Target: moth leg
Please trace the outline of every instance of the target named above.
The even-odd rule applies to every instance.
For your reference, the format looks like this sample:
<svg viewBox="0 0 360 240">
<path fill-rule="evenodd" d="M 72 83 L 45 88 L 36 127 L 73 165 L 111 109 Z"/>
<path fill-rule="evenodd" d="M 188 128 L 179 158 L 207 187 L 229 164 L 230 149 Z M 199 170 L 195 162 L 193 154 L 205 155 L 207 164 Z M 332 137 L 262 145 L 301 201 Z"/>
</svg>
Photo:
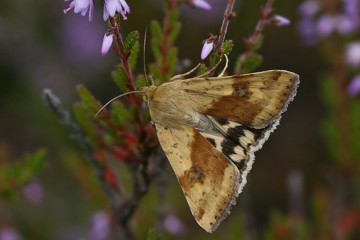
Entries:
<svg viewBox="0 0 360 240">
<path fill-rule="evenodd" d="M 219 64 L 220 64 L 221 60 L 221 58 L 215 66 L 214 66 L 206 72 L 196 77 L 197 78 L 201 78 L 206 76 L 216 69 Z"/>
<path fill-rule="evenodd" d="M 228 66 L 228 62 L 229 62 L 228 58 L 226 54 L 224 54 L 225 58 L 226 62 L 225 60 L 225 65 L 222 71 L 218 76 L 218 77 L 222 77 L 224 74 Z"/>
<path fill-rule="evenodd" d="M 211 68 L 211 69 L 204 73 L 196 77 L 199 78 L 204 77 L 216 69 L 221 62 L 222 59 L 220 59 L 216 65 Z M 218 77 L 222 77 L 224 74 L 228 66 L 228 59 L 227 55 L 224 54 L 226 61 L 224 69 L 222 71 Z"/>
<path fill-rule="evenodd" d="M 185 73 L 176 75 L 171 78 L 170 81 L 178 80 L 182 79 L 192 73 L 196 70 L 198 69 L 201 64 L 200 62 L 199 64 L 189 71 Z"/>
<path fill-rule="evenodd" d="M 183 79 L 187 76 L 194 72 L 194 71 L 198 69 L 201 64 L 200 62 L 198 65 L 189 71 L 185 73 L 176 75 L 172 77 L 169 81 L 173 81 Z M 215 66 L 214 66 L 206 72 L 198 76 L 195 77 L 198 78 L 204 77 L 216 69 L 221 62 L 221 58 Z M 222 77 L 224 74 L 228 66 L 228 59 L 227 55 L 224 55 L 226 60 L 225 66 L 222 71 L 218 77 Z"/>
</svg>

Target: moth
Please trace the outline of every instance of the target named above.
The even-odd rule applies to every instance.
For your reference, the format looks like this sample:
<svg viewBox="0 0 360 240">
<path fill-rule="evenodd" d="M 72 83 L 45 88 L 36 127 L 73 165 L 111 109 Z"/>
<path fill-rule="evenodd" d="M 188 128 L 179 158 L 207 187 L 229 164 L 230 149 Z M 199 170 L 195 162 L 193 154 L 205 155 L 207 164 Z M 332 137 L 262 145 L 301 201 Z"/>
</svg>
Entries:
<svg viewBox="0 0 360 240">
<path fill-rule="evenodd" d="M 282 113 L 286 111 L 288 105 L 294 98 L 299 81 L 299 76 L 292 72 L 281 70 L 271 70 L 262 72 L 241 75 L 214 77 L 197 77 L 189 79 L 177 79 L 164 83 L 159 86 L 149 86 L 142 89 L 147 98 L 150 115 L 155 126 L 159 142 L 173 169 L 184 194 L 193 216 L 199 225 L 208 232 L 213 232 L 224 218 L 229 214 L 231 206 L 235 204 L 236 199 L 241 192 L 246 182 L 246 177 L 251 168 L 254 161 L 254 152 L 260 148 L 278 124 Z"/>
</svg>

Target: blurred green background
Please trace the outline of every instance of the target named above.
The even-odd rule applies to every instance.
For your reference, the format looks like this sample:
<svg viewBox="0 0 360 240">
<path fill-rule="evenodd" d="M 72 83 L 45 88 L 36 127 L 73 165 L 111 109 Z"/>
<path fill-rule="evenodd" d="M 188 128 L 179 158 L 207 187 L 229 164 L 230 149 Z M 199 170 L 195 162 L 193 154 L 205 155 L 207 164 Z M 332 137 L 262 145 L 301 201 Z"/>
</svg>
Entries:
<svg viewBox="0 0 360 240">
<path fill-rule="evenodd" d="M 94 237 L 94 229 L 98 227 L 103 233 L 107 232 L 109 209 L 107 199 L 100 189 L 92 168 L 84 159 L 81 149 L 71 137 L 67 128 L 61 125 L 42 100 L 42 90 L 49 87 L 61 99 L 64 106 L 69 109 L 78 99 L 75 86 L 80 83 L 84 85 L 103 103 L 120 93 L 109 74 L 119 61 L 112 51 L 103 58 L 100 53 L 102 38 L 108 27 L 102 19 L 102 4 L 96 2 L 93 22 L 70 11 L 66 16 L 63 11 L 69 4 L 61 1 L 0 1 L 0 162 L 19 163 L 24 156 L 42 148 L 46 151 L 44 169 L 24 185 L 16 189 L 17 196 L 15 200 L 0 199 L 0 240 L 23 239 L 117 239 L 116 231 L 111 230 L 107 237 L 102 236 Z M 299 6 L 303 1 L 291 1 L 277 0 L 274 6 L 276 13 L 290 19 L 292 25 L 285 27 L 267 27 L 264 33 L 264 43 L 260 51 L 265 60 L 258 70 L 283 69 L 299 73 L 301 82 L 297 96 L 283 117 L 280 125 L 260 151 L 256 153 L 256 159 L 247 184 L 231 213 L 214 234 L 210 235 L 202 230 L 193 219 L 174 175 L 169 167 L 167 172 L 169 184 L 161 207 L 166 213 L 163 239 L 278 239 L 356 239 L 357 225 L 360 221 L 359 208 L 359 159 L 354 155 L 351 162 L 343 163 L 328 144 L 331 133 L 327 133 L 326 123 L 340 114 L 326 97 L 337 99 L 334 95 L 333 85 L 327 85 L 324 76 L 332 75 L 334 70 L 330 55 L 342 55 L 340 48 L 331 48 L 331 37 L 311 46 L 304 44 L 297 29 L 299 18 Z M 210 13 L 185 6 L 181 7 L 182 30 L 176 42 L 180 59 L 189 59 L 194 67 L 200 60 L 201 43 L 211 33 L 218 34 L 226 1 L 208 0 L 214 8 Z M 229 70 L 234 67 L 233 59 L 244 50 L 243 39 L 252 33 L 258 19 L 260 7 L 266 3 L 262 0 L 247 1 L 242 0 L 236 2 L 237 17 L 231 21 L 227 38 L 234 41 L 235 47 L 230 58 Z M 132 12 L 121 28 L 126 31 L 138 30 L 142 36 L 151 19 L 162 20 L 162 1 L 139 1 L 127 0 Z M 148 229 L 158 226 L 155 221 L 159 203 L 157 186 L 153 184 L 150 191 L 141 202 L 133 223 L 139 239 L 145 239 Z M 350 234 L 343 234 L 342 224 L 355 224 Z M 5 230 L 12 233 L 16 238 L 5 238 Z M 359 96 L 347 101 L 359 103 Z M 146 57 L 148 62 L 153 61 L 150 52 Z M 139 64 L 137 73 L 142 73 L 142 64 Z M 102 221 L 99 227 L 95 221 Z M 359 137 L 352 141 L 360 141 Z"/>
</svg>

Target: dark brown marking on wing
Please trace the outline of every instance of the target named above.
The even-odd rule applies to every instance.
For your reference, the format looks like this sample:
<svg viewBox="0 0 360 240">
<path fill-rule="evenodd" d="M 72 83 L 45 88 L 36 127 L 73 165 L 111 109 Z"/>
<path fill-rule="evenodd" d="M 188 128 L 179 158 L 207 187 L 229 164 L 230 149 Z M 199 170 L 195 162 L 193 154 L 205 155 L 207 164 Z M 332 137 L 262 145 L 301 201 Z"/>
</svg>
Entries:
<svg viewBox="0 0 360 240">
<path fill-rule="evenodd" d="M 210 144 L 216 148 L 217 146 L 215 140 L 211 138 L 206 138 L 210 143 Z"/>
<path fill-rule="evenodd" d="M 232 88 L 234 89 L 232 95 L 228 96 L 223 96 L 218 100 L 214 101 L 211 107 L 205 114 L 218 118 L 223 118 L 230 115 L 234 117 L 230 117 L 229 120 L 241 123 L 250 125 L 255 117 L 260 113 L 262 109 L 260 105 L 251 103 L 249 100 L 252 94 L 251 90 L 249 87 L 250 83 L 247 81 L 243 81 L 249 77 L 249 75 L 246 77 L 240 75 L 238 76 L 234 76 L 234 82 Z"/>
<path fill-rule="evenodd" d="M 191 146 L 191 150 L 190 159 L 192 163 L 192 167 L 185 171 L 183 175 L 179 177 L 179 181 L 185 193 L 190 192 L 192 187 L 196 184 L 204 184 L 205 181 L 209 181 L 211 188 L 198 194 L 201 195 L 200 201 L 201 205 L 193 213 L 196 220 L 200 221 L 205 214 L 206 216 L 203 206 L 210 204 L 209 200 L 213 202 L 212 196 L 218 202 L 216 206 L 219 216 L 223 215 L 225 210 L 231 202 L 232 197 L 237 190 L 235 187 L 236 183 L 234 181 L 234 186 L 233 191 L 230 191 L 225 194 L 217 195 L 222 192 L 222 182 L 224 181 L 226 168 L 231 167 L 230 163 L 225 159 L 223 155 L 213 147 L 211 145 L 208 140 L 195 130 L 193 130 L 193 140 Z M 213 225 L 214 223 L 209 224 Z"/>
<path fill-rule="evenodd" d="M 233 96 L 223 96 L 218 100 L 214 101 L 212 106 L 204 114 L 211 116 L 218 118 L 223 118 L 228 116 L 229 120 L 240 123 L 244 124 L 249 125 L 253 122 L 254 118 L 261 112 L 261 106 L 257 104 L 254 104 L 240 97 L 232 95 Z"/>
<path fill-rule="evenodd" d="M 252 93 L 249 88 L 250 83 L 248 82 L 241 82 L 241 83 L 233 85 L 234 89 L 234 95 L 238 97 L 243 100 L 247 100 L 251 97 Z"/>
<path fill-rule="evenodd" d="M 202 208 L 199 208 L 195 215 L 196 220 L 201 220 L 205 212 L 206 211 Z"/>
<path fill-rule="evenodd" d="M 230 123 L 229 120 L 222 118 L 215 118 L 218 123 L 222 126 L 227 125 Z"/>
<path fill-rule="evenodd" d="M 184 173 L 179 179 L 180 183 L 185 189 L 190 188 L 197 183 L 203 183 L 206 178 L 208 174 L 206 173 L 211 173 L 212 179 L 210 180 L 218 180 L 222 181 L 224 176 L 224 170 L 228 167 L 228 163 L 218 151 L 213 147 L 212 148 L 210 144 L 201 134 L 194 130 L 193 141 L 192 140 L 190 159 L 192 163 L 192 167 L 186 171 Z"/>
<path fill-rule="evenodd" d="M 273 71 L 273 73 L 272 71 L 273 75 L 272 79 L 275 81 L 277 81 L 280 77 L 282 74 L 282 72 L 278 71 Z"/>
<path fill-rule="evenodd" d="M 297 77 L 290 78 L 288 83 L 278 81 L 281 77 L 283 73 L 279 71 L 274 71 L 269 79 L 265 81 L 262 81 L 264 87 L 260 87 L 264 94 L 264 98 L 259 98 L 253 95 L 250 78 L 251 80 L 252 74 L 243 76 L 242 75 L 234 76 L 232 85 L 233 91 L 231 95 L 222 97 L 213 101 L 212 106 L 204 114 L 218 118 L 225 118 L 232 121 L 246 125 L 251 126 L 255 124 L 259 124 L 265 126 L 275 119 L 282 111 L 293 94 L 293 89 L 297 83 Z M 258 119 L 259 115 L 264 109 L 268 112 L 269 116 L 264 119 Z M 269 105 L 270 101 L 269 100 L 274 98 L 278 101 L 272 102 L 273 105 Z"/>
<path fill-rule="evenodd" d="M 190 187 L 197 183 L 204 184 L 205 174 L 202 169 L 198 167 L 193 165 L 191 168 L 185 171 L 183 176 L 182 183 Z M 185 180 L 186 182 L 186 183 L 184 182 Z"/>
</svg>

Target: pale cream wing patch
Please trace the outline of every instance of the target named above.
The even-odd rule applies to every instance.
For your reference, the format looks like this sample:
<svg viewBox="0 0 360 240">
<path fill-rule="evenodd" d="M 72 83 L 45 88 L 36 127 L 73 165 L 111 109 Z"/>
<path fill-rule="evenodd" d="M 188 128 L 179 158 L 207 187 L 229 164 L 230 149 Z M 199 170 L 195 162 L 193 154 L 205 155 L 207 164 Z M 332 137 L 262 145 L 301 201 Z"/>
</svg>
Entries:
<svg viewBox="0 0 360 240">
<path fill-rule="evenodd" d="M 200 134 L 206 138 L 215 148 L 236 165 L 240 172 L 239 192 L 240 194 L 246 182 L 246 178 L 249 171 L 250 171 L 254 161 L 254 152 L 260 149 L 265 141 L 267 140 L 271 132 L 275 129 L 279 122 L 277 121 L 264 128 L 257 129 L 237 123 L 229 121 L 225 119 L 208 117 L 210 119 L 217 130 L 216 132 L 203 129 L 199 130 Z"/>
<path fill-rule="evenodd" d="M 227 159 L 214 147 L 196 130 L 193 127 L 182 125 L 177 129 L 164 127 L 162 125 L 156 124 L 157 135 L 160 143 L 177 177 L 185 196 L 192 213 L 198 224 L 208 232 L 213 232 L 224 218 L 227 216 L 239 193 L 240 173 L 237 167 L 232 162 Z"/>
<path fill-rule="evenodd" d="M 174 89 L 180 89 L 183 95 L 182 98 L 187 100 L 187 105 L 195 111 L 212 117 L 221 118 L 257 128 L 262 128 L 276 121 L 279 117 L 286 109 L 288 104 L 296 94 L 296 90 L 299 83 L 299 76 L 291 72 L 280 70 L 271 70 L 262 72 L 217 78 L 196 78 L 180 81 L 174 81 L 178 86 Z"/>
</svg>

